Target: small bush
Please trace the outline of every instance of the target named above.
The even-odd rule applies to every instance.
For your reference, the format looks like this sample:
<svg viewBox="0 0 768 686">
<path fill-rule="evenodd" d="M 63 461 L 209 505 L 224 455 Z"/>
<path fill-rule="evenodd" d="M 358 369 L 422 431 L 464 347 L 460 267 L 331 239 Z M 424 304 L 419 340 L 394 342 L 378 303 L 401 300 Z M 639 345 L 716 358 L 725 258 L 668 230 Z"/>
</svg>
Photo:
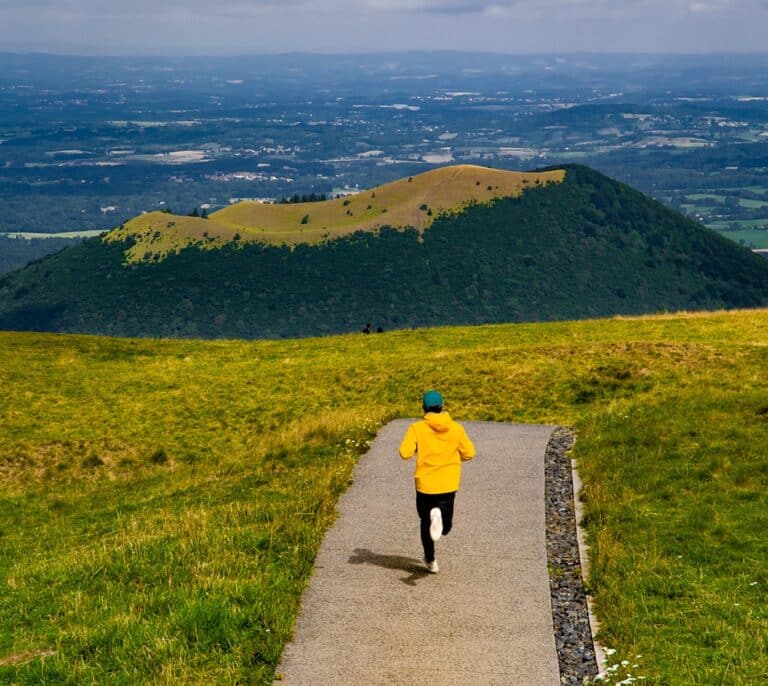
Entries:
<svg viewBox="0 0 768 686">
<path fill-rule="evenodd" d="M 49 503 L 49 509 L 54 512 L 61 512 L 68 508 L 68 503 L 64 500 L 58 497 L 53 497 Z"/>
<path fill-rule="evenodd" d="M 103 461 L 98 455 L 92 454 L 83 459 L 81 462 L 81 466 L 84 468 L 97 468 L 104 465 Z"/>
<path fill-rule="evenodd" d="M 168 457 L 166 452 L 163 447 L 158 447 L 151 453 L 149 457 L 149 461 L 153 464 L 164 464 L 168 462 Z"/>
</svg>

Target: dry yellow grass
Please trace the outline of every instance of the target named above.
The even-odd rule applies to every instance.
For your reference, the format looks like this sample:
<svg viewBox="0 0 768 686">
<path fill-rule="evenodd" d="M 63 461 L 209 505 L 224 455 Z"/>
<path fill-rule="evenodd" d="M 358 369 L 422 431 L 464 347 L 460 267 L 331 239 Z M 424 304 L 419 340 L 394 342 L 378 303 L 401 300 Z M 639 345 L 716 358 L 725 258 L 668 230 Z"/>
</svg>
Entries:
<svg viewBox="0 0 768 686">
<path fill-rule="evenodd" d="M 216 247 L 233 240 L 237 231 L 220 225 L 210 220 L 198 217 L 182 216 L 156 211 L 143 214 L 130 220 L 120 227 L 108 233 L 103 240 L 108 241 L 123 241 L 129 238 L 135 239 L 135 243 L 126 253 L 127 262 L 137 262 L 148 259 L 156 255 L 164 256 L 191 245 Z"/>
<path fill-rule="evenodd" d="M 470 204 L 488 202 L 496 198 L 520 195 L 527 188 L 563 181 L 565 170 L 556 170 L 538 173 L 513 172 L 472 165 L 458 165 L 437 169 L 370 189 L 349 197 L 311 203 L 281 204 L 266 204 L 250 201 L 242 202 L 214 213 L 207 219 L 179 216 L 158 212 L 147 213 L 128 222 L 108 235 L 105 240 L 123 240 L 131 235 L 137 242 L 127 253 L 127 261 L 136 262 L 157 255 L 163 256 L 192 244 L 213 248 L 232 241 L 238 236 L 241 241 L 292 245 L 312 243 L 353 233 L 360 230 L 374 231 L 383 226 L 398 228 L 412 227 L 421 231 L 429 227 L 440 214 L 458 210 Z"/>
</svg>

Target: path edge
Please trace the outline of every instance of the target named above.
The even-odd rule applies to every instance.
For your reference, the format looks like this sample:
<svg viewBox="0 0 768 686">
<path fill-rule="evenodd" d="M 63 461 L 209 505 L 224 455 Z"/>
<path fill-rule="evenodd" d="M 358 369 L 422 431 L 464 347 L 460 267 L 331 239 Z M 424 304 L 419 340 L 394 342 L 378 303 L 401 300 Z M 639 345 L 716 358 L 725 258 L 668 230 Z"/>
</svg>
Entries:
<svg viewBox="0 0 768 686">
<path fill-rule="evenodd" d="M 582 499 L 583 483 L 579 474 L 577 460 L 570 458 L 573 489 L 576 530 L 578 548 L 582 571 L 582 578 L 586 580 L 591 576 L 591 564 L 589 554 L 590 549 L 586 539 L 586 532 L 582 524 L 584 517 L 584 507 Z M 604 678 L 607 674 L 606 668 L 607 660 L 605 649 L 600 643 L 597 637 L 600 631 L 600 624 L 594 612 L 594 597 L 587 591 L 586 596 L 589 622 L 598 670 L 598 678 Z M 572 450 L 578 437 L 573 431 L 573 441 Z"/>
</svg>

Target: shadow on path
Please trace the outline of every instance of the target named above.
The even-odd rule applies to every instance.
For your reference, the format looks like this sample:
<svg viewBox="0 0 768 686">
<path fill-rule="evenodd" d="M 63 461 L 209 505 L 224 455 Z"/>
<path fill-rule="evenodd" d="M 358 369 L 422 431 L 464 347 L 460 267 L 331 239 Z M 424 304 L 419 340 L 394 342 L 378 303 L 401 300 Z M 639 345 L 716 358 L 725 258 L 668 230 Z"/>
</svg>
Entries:
<svg viewBox="0 0 768 686">
<path fill-rule="evenodd" d="M 409 573 L 409 576 L 399 579 L 404 583 L 410 586 L 416 586 L 416 581 L 429 575 L 423 565 L 419 560 L 398 555 L 384 555 L 375 553 L 367 549 L 356 548 L 353 555 L 348 560 L 350 564 L 369 564 L 387 569 L 400 570 Z"/>
</svg>

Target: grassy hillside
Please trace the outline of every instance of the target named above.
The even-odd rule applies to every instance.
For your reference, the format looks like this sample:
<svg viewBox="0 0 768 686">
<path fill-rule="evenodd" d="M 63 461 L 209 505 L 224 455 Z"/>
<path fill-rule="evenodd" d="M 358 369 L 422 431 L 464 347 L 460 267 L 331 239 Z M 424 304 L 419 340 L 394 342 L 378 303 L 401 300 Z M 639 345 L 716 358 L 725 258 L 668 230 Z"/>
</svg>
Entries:
<svg viewBox="0 0 768 686">
<path fill-rule="evenodd" d="M 565 180 L 437 218 L 427 231 L 382 229 L 377 234 L 362 231 L 315 245 L 283 246 L 236 242 L 211 251 L 190 247 L 161 259 L 124 265 L 127 243 L 92 241 L 0 280 L 0 329 L 64 331 L 129 336 L 275 338 L 359 331 L 368 321 L 387 330 L 417 326 L 566 319 L 687 309 L 712 309 L 768 305 L 768 262 L 633 190 L 584 167 L 568 167 Z M 196 226 L 205 226 L 208 220 L 188 218 Z"/>
<path fill-rule="evenodd" d="M 277 342 L 158 341 L 0 333 L 0 529 L 0 683 L 198 684 L 268 683 L 290 631 L 312 560 L 357 456 L 380 425 L 394 417 L 417 415 L 422 390 L 434 385 L 444 393 L 449 411 L 460 419 L 543 422 L 574 426 L 578 434 L 575 451 L 586 486 L 586 520 L 593 553 L 592 587 L 603 627 L 602 642 L 618 651 L 612 658 L 651 684 L 754 684 L 768 671 L 767 627 L 768 423 L 765 371 L 768 360 L 768 311 L 426 330 Z"/>
<path fill-rule="evenodd" d="M 374 231 L 382 227 L 427 229 L 440 213 L 449 213 L 473 203 L 484 203 L 502 197 L 519 196 L 523 190 L 562 181 L 565 175 L 563 170 L 525 173 L 499 170 L 472 165 L 457 165 L 437 169 L 415 176 L 402 179 L 347 197 L 318 202 L 287 204 L 266 204 L 248 201 L 241 202 L 212 214 L 206 219 L 154 212 L 139 216 L 109 234 L 107 240 L 122 242 L 131 237 L 132 245 L 127 252 L 127 259 L 133 262 L 161 257 L 191 245 L 207 248 L 216 248 L 236 240 L 244 243 L 253 242 L 280 245 L 312 244 L 361 231 Z"/>
</svg>

